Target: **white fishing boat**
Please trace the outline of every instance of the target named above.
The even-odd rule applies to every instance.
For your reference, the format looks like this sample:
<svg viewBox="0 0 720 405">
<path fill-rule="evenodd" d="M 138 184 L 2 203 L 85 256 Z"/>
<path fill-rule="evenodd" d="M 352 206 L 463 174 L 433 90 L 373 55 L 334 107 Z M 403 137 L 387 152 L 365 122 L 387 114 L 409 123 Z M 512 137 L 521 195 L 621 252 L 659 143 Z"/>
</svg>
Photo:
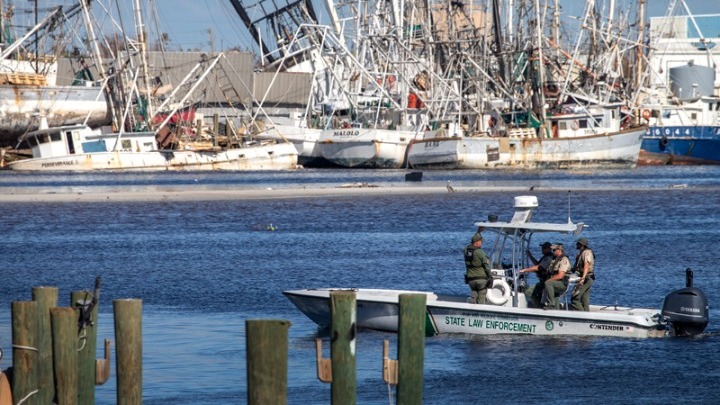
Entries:
<svg viewBox="0 0 720 405">
<path fill-rule="evenodd" d="M 566 108 L 564 113 L 549 116 L 547 120 L 548 130 L 530 128 L 510 127 L 491 115 L 487 121 L 492 124 L 476 135 L 468 136 L 456 125 L 450 124 L 436 130 L 425 132 L 423 139 L 414 141 L 408 152 L 408 166 L 417 169 L 531 169 L 556 168 L 570 169 L 577 168 L 628 168 L 636 166 L 646 127 L 624 128 L 621 124 L 619 105 L 611 105 L 602 108 L 598 106 Z"/>
<path fill-rule="evenodd" d="M 174 170 L 181 171 L 226 170 L 230 171 L 245 170 L 285 170 L 297 168 L 297 153 L 292 144 L 271 142 L 263 143 L 257 142 L 243 147 L 225 148 L 214 147 L 210 144 L 201 148 L 159 149 L 155 132 L 102 133 L 83 125 L 44 129 L 31 132 L 21 137 L 20 141 L 30 144 L 33 157 L 7 163 L 7 168 L 12 170 L 33 171 L 159 171 Z"/>
<path fill-rule="evenodd" d="M 548 310 L 531 307 L 524 291 L 524 281 L 519 272 L 522 268 L 529 267 L 525 253 L 535 233 L 550 233 L 577 236 L 587 227 L 584 223 L 549 223 L 531 222 L 532 215 L 538 205 L 535 196 L 515 197 L 515 214 L 509 222 L 498 221 L 491 215 L 487 221 L 475 223 L 478 228 L 495 236 L 495 244 L 490 240 L 486 246 L 492 246 L 489 256 L 494 277 L 493 287 L 488 293 L 488 304 L 469 303 L 467 296 L 442 295 L 434 292 L 378 289 L 353 289 L 331 288 L 292 290 L 283 292 L 305 315 L 322 327 L 331 325 L 330 295 L 333 291 L 350 290 L 356 293 L 358 327 L 393 332 L 398 331 L 399 295 L 413 293 L 426 295 L 426 335 L 453 333 L 481 335 L 502 334 L 594 336 L 606 336 L 640 338 L 701 334 L 708 323 L 708 305 L 706 295 L 700 290 L 692 286 L 692 273 L 688 268 L 686 287 L 672 292 L 665 297 L 662 309 L 624 307 L 616 305 L 591 305 L 589 312 L 564 309 Z M 571 279 L 560 300 L 567 303 L 576 281 Z"/>
<path fill-rule="evenodd" d="M 39 129 L 44 124 L 51 126 L 65 126 L 83 124 L 94 126 L 106 125 L 110 123 L 110 111 L 103 86 L 93 80 L 81 79 L 82 73 L 91 71 L 86 64 L 72 84 L 62 85 L 58 79 L 58 60 L 53 54 L 38 50 L 42 54 L 27 52 L 28 48 L 55 38 L 66 38 L 58 30 L 64 26 L 76 26 L 74 22 L 64 20 L 77 14 L 83 3 L 79 2 L 65 9 L 61 6 L 54 7 L 45 18 L 21 37 L 10 43 L 5 43 L 5 31 L 0 36 L 0 144 L 13 144 L 19 136 L 31 130 Z M 10 10 L 3 10 L 0 2 L 1 20 L 14 13 Z M 3 28 L 11 25 L 10 21 L 3 21 Z"/>
<path fill-rule="evenodd" d="M 360 125 L 352 125 L 345 128 L 323 130 L 318 142 L 322 156 L 329 161 L 340 166 L 354 168 L 403 168 L 408 145 L 416 135 L 416 130 L 399 130 L 372 128 L 364 128 Z"/>
</svg>

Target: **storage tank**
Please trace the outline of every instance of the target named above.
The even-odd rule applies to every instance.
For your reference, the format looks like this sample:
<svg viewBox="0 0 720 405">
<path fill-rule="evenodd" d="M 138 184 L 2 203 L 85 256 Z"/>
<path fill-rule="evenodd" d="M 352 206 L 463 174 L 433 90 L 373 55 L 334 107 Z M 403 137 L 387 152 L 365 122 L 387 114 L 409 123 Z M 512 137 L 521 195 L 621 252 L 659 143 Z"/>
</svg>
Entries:
<svg viewBox="0 0 720 405">
<path fill-rule="evenodd" d="M 686 102 L 697 101 L 701 96 L 713 96 L 715 76 L 715 70 L 711 67 L 694 65 L 691 61 L 688 65 L 670 68 L 669 73 L 672 94 L 681 101 Z"/>
</svg>

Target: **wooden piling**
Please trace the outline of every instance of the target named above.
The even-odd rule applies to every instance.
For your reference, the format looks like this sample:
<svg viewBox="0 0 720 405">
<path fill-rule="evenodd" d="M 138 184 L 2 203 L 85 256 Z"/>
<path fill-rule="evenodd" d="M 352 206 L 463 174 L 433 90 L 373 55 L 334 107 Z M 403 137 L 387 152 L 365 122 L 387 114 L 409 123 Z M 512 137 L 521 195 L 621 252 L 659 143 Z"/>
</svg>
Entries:
<svg viewBox="0 0 720 405">
<path fill-rule="evenodd" d="M 79 331 L 78 334 L 78 359 L 77 363 L 78 371 L 78 405 L 93 405 L 95 402 L 96 358 L 97 348 L 97 334 L 98 306 L 94 305 L 88 317 L 90 323 L 85 324 L 80 330 L 76 322 L 76 327 Z M 90 306 L 94 295 L 86 291 L 73 291 L 71 294 L 71 306 L 78 309 L 83 306 Z"/>
<path fill-rule="evenodd" d="M 288 342 L 288 330 L 291 322 L 285 320 L 246 320 L 246 346 L 247 392 L 249 405 L 276 404 L 283 405 L 287 403 Z"/>
<path fill-rule="evenodd" d="M 38 302 L 38 316 L 39 320 L 38 331 L 38 368 L 37 372 L 38 388 L 38 401 L 42 404 L 51 404 L 55 395 L 55 387 L 53 371 L 53 362 L 52 331 L 50 309 L 57 307 L 58 299 L 58 287 L 37 286 L 32 288 L 32 300 Z"/>
<path fill-rule="evenodd" d="M 398 405 L 422 404 L 425 333 L 426 294 L 400 294 L 399 299 L 398 357 L 399 368 L 398 373 L 397 400 Z"/>
<path fill-rule="evenodd" d="M 336 405 L 345 404 L 356 404 L 356 336 L 357 332 L 356 321 L 356 296 L 354 291 L 335 291 L 330 294 L 332 323 L 331 330 L 331 352 L 332 368 L 331 403 Z"/>
<path fill-rule="evenodd" d="M 39 364 L 39 355 L 37 347 L 38 337 L 38 303 L 34 301 L 16 301 L 11 303 L 12 321 L 13 367 L 12 390 L 13 400 L 24 405 L 34 405 L 39 404 L 37 375 Z"/>
<path fill-rule="evenodd" d="M 66 307 L 51 308 L 50 310 L 52 328 L 53 366 L 55 377 L 57 405 L 71 405 L 78 404 L 78 357 L 77 353 L 78 341 L 78 311 L 74 308 Z"/>
<path fill-rule="evenodd" d="M 116 348 L 117 401 L 117 405 L 133 405 L 142 403 L 142 299 L 120 299 L 113 301 Z"/>
</svg>

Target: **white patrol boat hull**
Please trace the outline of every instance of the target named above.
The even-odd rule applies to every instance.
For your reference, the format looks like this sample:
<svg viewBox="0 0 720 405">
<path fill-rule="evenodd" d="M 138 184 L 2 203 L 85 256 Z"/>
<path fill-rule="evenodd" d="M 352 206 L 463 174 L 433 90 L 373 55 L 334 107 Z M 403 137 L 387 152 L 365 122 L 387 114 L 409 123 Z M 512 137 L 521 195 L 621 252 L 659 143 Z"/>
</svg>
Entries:
<svg viewBox="0 0 720 405">
<path fill-rule="evenodd" d="M 323 130 L 318 142 L 322 156 L 329 161 L 339 166 L 354 168 L 400 168 L 404 166 L 408 144 L 415 137 L 416 131 L 356 128 Z"/>
<path fill-rule="evenodd" d="M 221 170 L 233 171 L 256 170 L 288 170 L 297 168 L 297 152 L 291 143 L 274 143 L 220 151 L 174 150 L 94 152 L 47 157 L 32 158 L 10 162 L 6 165 L 8 169 L 24 171 L 96 171 L 109 170 L 132 171 L 198 171 Z"/>
<path fill-rule="evenodd" d="M 408 151 L 408 165 L 415 169 L 507 169 L 582 168 L 603 167 L 629 168 L 636 166 L 643 137 L 645 133 L 644 127 L 614 133 L 558 138 L 517 137 L 492 137 L 488 136 L 470 137 L 429 137 L 413 142 Z"/>
<path fill-rule="evenodd" d="M 660 310 L 631 308 L 591 306 L 591 312 L 583 312 L 564 310 L 545 310 L 511 305 L 512 297 L 504 306 L 469 304 L 466 296 L 439 296 L 431 292 L 369 289 L 347 289 L 356 293 L 358 327 L 397 333 L 399 312 L 398 303 L 400 294 L 423 294 L 427 295 L 426 312 L 426 332 L 428 336 L 447 333 L 482 335 L 510 334 L 552 336 L 562 335 L 577 336 L 603 336 L 640 338 L 669 336 L 671 332 L 661 320 Z M 330 306 L 330 293 L 338 289 L 327 288 L 284 291 L 285 295 L 307 316 L 321 327 L 329 326 L 331 321 Z"/>
</svg>

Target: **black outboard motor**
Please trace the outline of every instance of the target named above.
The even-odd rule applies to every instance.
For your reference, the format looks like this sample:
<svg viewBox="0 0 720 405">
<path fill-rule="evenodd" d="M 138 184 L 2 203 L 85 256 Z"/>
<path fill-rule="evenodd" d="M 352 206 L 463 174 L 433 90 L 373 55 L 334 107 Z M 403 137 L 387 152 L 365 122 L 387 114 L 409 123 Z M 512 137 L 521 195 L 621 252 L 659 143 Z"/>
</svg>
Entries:
<svg viewBox="0 0 720 405">
<path fill-rule="evenodd" d="M 689 267 L 686 271 L 686 287 L 672 292 L 665 297 L 661 313 L 669 322 L 673 328 L 676 336 L 694 336 L 702 333 L 706 327 L 708 322 L 708 301 L 704 292 L 697 288 L 693 287 L 693 272 Z"/>
</svg>

